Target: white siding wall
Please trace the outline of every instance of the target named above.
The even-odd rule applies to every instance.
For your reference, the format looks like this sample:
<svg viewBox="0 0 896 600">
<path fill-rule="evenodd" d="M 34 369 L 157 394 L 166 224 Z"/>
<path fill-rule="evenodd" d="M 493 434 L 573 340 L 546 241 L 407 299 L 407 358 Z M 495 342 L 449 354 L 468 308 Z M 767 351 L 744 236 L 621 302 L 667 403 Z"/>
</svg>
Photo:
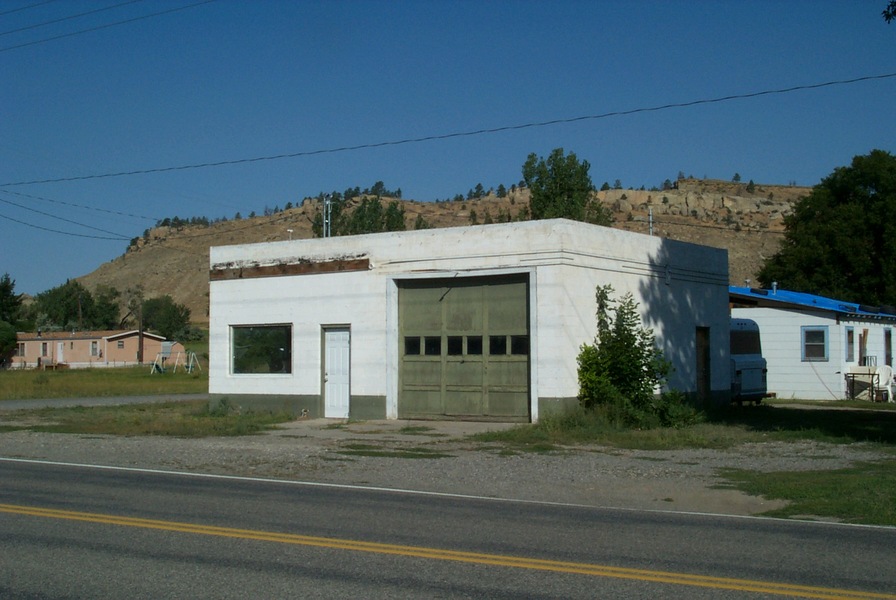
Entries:
<svg viewBox="0 0 896 600">
<path fill-rule="evenodd" d="M 867 330 L 867 355 L 876 356 L 878 365 L 885 364 L 885 329 L 893 329 L 891 324 L 851 319 L 838 321 L 834 314 L 823 312 L 810 312 L 769 308 L 741 308 L 732 310 L 732 317 L 753 319 L 759 324 L 763 354 L 768 362 L 768 392 L 776 393 L 779 398 L 828 400 L 843 399 L 846 395 L 845 374 L 851 366 L 859 365 L 859 336 Z M 827 326 L 829 338 L 828 361 L 802 361 L 802 334 L 800 329 L 804 326 Z M 852 362 L 847 361 L 846 336 L 846 327 L 852 327 L 854 331 L 855 349 Z"/>
<path fill-rule="evenodd" d="M 892 331 L 895 326 L 891 323 L 865 322 L 853 320 L 842 320 L 840 327 L 843 340 L 843 354 L 841 358 L 844 362 L 845 367 L 859 365 L 859 343 L 860 335 L 866 336 L 866 356 L 872 359 L 875 365 L 882 365 L 886 364 L 887 353 L 885 332 L 888 330 Z M 847 361 L 846 338 L 846 329 L 852 327 L 854 333 L 855 349 L 851 362 Z M 889 352 L 892 353 L 892 347 Z"/>
<path fill-rule="evenodd" d="M 595 286 L 612 284 L 617 298 L 630 291 L 670 358 L 676 362 L 673 386 L 688 392 L 695 390 L 694 343 L 696 326 L 711 327 L 713 350 L 712 390 L 728 390 L 727 252 L 720 250 L 562 220 L 520 223 L 219 247 L 211 248 L 211 268 L 334 260 L 364 256 L 370 258 L 370 271 L 215 281 L 210 284 L 210 393 L 219 394 L 320 394 L 321 324 L 350 325 L 352 334 L 352 395 L 386 395 L 388 417 L 397 415 L 397 297 L 394 279 L 529 273 L 531 289 L 532 377 L 534 397 L 565 398 L 577 396 L 576 358 L 581 344 L 592 341 L 595 333 Z M 231 375 L 228 361 L 230 325 L 293 323 L 293 373 L 286 375 Z M 533 418 L 537 418 L 537 404 L 533 404 Z"/>
</svg>

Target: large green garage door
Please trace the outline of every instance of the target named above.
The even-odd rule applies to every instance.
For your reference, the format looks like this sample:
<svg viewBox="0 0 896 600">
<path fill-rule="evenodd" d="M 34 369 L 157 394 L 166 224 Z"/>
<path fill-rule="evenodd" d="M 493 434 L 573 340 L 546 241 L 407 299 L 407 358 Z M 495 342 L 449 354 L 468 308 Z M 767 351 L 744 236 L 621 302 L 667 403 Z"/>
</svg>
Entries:
<svg viewBox="0 0 896 600">
<path fill-rule="evenodd" d="M 399 309 L 400 355 L 398 413 L 400 418 L 462 418 L 513 421 L 529 421 L 529 347 L 528 278 L 524 275 L 489 278 L 483 277 L 407 281 L 399 282 Z"/>
</svg>

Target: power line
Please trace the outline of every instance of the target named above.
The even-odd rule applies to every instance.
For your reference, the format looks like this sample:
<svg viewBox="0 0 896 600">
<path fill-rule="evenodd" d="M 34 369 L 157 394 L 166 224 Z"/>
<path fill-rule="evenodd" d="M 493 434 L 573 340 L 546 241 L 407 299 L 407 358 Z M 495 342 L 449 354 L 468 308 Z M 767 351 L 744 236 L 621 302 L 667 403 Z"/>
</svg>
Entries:
<svg viewBox="0 0 896 600">
<path fill-rule="evenodd" d="M 128 1 L 89 11 L 52 20 L 36 24 L 26 26 L 4 32 L 0 32 L 0 36 L 11 34 L 38 28 L 45 26 L 79 18 L 85 16 L 102 12 L 130 4 L 145 1 L 143 0 L 128 0 Z"/>
<path fill-rule="evenodd" d="M 135 218 L 155 222 L 159 220 L 158 218 L 117 211 L 82 205 L 23 193 L 10 190 L 2 190 L 2 193 L 9 194 L 25 198 L 29 198 L 62 205 L 105 213 L 115 215 Z"/>
<path fill-rule="evenodd" d="M 217 1 L 218 0 L 204 0 L 188 5 L 120 21 L 106 24 L 65 34 L 55 36 L 12 46 L 0 48 L 0 52 L 4 52 L 12 50 L 75 36 L 116 26 L 130 23 L 180 11 L 202 5 Z"/>
<path fill-rule="evenodd" d="M 0 184 L 3 187 L 88 180 L 160 173 L 226 166 L 339 153 L 443 140 L 492 134 L 593 120 L 599 120 L 630 115 L 754 98 L 764 96 L 785 94 L 795 92 L 883 79 L 896 78 L 896 73 L 888 73 L 819 83 L 704 99 L 589 115 L 498 127 L 371 143 L 266 156 L 126 171 L 98 174 L 5 183 Z"/>
<path fill-rule="evenodd" d="M 120 234 L 99 228 L 55 215 L 32 208 L 7 200 L 0 198 L 0 202 L 17 207 L 39 214 L 62 221 L 90 229 L 100 232 L 118 236 L 122 239 L 130 239 Z"/>
<path fill-rule="evenodd" d="M 76 225 L 116 236 L 112 237 L 86 235 L 52 229 L 12 218 L 4 215 L 0 216 L 11 221 L 35 228 L 50 232 L 80 237 L 120 241 L 132 239 L 124 234 L 106 230 L 48 213 L 8 200 L 0 198 L 0 203 L 4 203 L 49 217 Z M 161 219 L 97 208 L 55 200 L 8 190 L 1 190 L 2 193 L 40 200 L 117 215 L 132 217 L 154 221 L 157 228 Z M 270 225 L 294 219 L 295 215 L 285 214 L 276 218 L 254 222 L 248 218 L 244 226 L 230 228 L 227 233 L 233 233 Z M 177 240 L 187 240 L 220 235 L 221 231 L 207 231 L 209 232 L 187 234 L 178 236 Z M 178 248 L 168 247 L 171 249 L 186 252 Z"/>
<path fill-rule="evenodd" d="M 52 3 L 59 0 L 43 0 L 43 1 L 28 5 L 19 8 L 8 10 L 9 11 L 0 12 L 0 16 L 3 16 L 14 13 Z"/>
<path fill-rule="evenodd" d="M 110 237 L 82 234 L 75 233 L 57 230 L 33 224 L 0 214 L 0 218 L 6 219 L 26 226 L 45 231 L 69 236 L 105 240 L 111 240 L 118 241 L 127 240 L 130 238 L 124 237 Z"/>
</svg>

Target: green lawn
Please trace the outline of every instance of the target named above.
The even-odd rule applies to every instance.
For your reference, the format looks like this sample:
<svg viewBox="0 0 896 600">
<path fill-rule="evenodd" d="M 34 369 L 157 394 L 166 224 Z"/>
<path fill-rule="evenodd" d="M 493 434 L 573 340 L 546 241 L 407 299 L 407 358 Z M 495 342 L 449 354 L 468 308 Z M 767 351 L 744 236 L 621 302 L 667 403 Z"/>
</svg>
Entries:
<svg viewBox="0 0 896 600">
<path fill-rule="evenodd" d="M 146 435 L 182 437 L 203 437 L 248 435 L 260 432 L 274 425 L 295 419 L 293 415 L 283 413 L 255 412 L 244 412 L 225 404 L 211 411 L 206 400 L 193 400 L 135 405 L 85 407 L 60 407 L 8 412 L 3 415 L 8 417 L 8 424 L 0 426 L 0 432 L 22 430 L 57 433 L 84 434 L 99 434 L 129 436 Z"/>
<path fill-rule="evenodd" d="M 169 369 L 164 373 L 152 373 L 149 366 L 118 368 L 96 368 L 61 370 L 0 370 L 0 401 L 24 399 L 128 396 L 198 393 L 208 393 L 208 375 L 206 366 L 201 363 L 201 368 L 187 374 L 180 366 L 176 373 Z"/>
</svg>

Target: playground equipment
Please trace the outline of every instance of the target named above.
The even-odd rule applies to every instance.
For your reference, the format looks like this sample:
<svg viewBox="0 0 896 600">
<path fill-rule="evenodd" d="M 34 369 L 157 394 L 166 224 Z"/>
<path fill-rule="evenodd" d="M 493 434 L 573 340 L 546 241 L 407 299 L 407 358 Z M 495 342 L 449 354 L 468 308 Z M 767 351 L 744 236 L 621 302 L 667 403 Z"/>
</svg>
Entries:
<svg viewBox="0 0 896 600">
<path fill-rule="evenodd" d="M 190 352 L 182 353 L 178 352 L 175 356 L 174 364 L 171 372 L 176 373 L 179 366 L 187 373 L 190 374 L 197 370 L 202 371 L 201 365 L 197 357 L 195 352 Z M 159 352 L 156 356 L 151 368 L 151 374 L 158 373 L 166 373 L 170 360 L 170 353 Z"/>
</svg>

